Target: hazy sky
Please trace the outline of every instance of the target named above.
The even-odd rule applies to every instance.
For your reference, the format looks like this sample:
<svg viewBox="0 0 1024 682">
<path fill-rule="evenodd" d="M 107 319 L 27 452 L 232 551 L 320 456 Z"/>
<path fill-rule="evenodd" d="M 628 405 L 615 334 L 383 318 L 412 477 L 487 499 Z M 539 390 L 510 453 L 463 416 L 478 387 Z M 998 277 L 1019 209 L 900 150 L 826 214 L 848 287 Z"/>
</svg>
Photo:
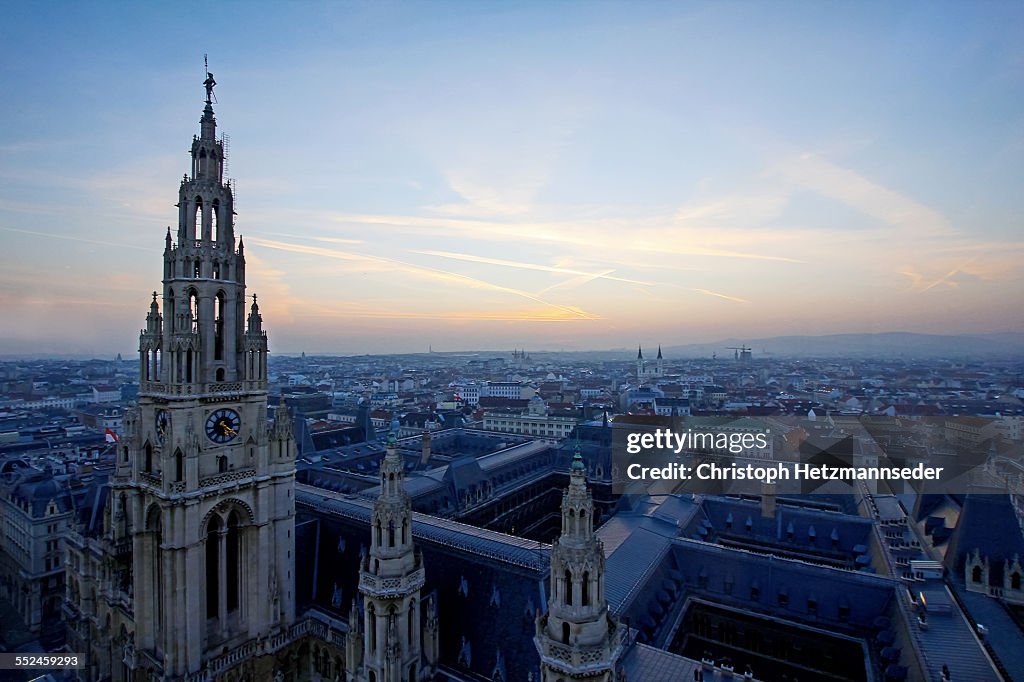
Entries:
<svg viewBox="0 0 1024 682">
<path fill-rule="evenodd" d="M 152 290 L 160 288 L 164 230 L 176 220 L 177 191 L 203 104 L 203 52 L 216 79 L 218 129 L 230 136 L 230 175 L 238 180 L 236 233 L 245 235 L 249 291 L 258 293 L 273 351 L 350 353 L 488 348 L 599 348 L 858 331 L 978 332 L 1024 330 L 1024 4 L 1017 2 L 488 3 L 7 3 L 0 32 L 0 353 L 55 352 L 127 353 L 135 349 Z"/>
</svg>

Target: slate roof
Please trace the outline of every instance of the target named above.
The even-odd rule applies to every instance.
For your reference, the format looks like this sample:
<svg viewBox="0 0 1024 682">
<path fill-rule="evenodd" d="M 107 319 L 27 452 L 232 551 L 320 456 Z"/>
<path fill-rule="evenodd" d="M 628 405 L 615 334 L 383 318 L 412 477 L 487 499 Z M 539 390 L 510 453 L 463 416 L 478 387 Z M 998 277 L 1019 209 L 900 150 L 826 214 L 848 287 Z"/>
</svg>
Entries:
<svg viewBox="0 0 1024 682">
<path fill-rule="evenodd" d="M 627 675 L 627 679 L 643 682 L 652 681 L 674 681 L 687 682 L 695 679 L 695 671 L 701 670 L 701 663 L 645 644 L 637 643 L 630 647 L 621 660 L 621 667 Z"/>
<path fill-rule="evenodd" d="M 421 540 L 438 543 L 453 549 L 533 570 L 548 567 L 549 561 L 550 545 L 425 514 L 413 512 L 413 536 L 417 543 Z M 349 518 L 369 526 L 373 502 L 351 496 L 339 496 L 308 485 L 296 485 L 295 499 L 297 508 L 301 507 L 309 511 Z"/>
<path fill-rule="evenodd" d="M 317 452 L 364 442 L 366 441 L 364 430 L 361 426 L 347 425 L 342 427 L 323 430 L 310 434 L 312 448 Z"/>
<path fill-rule="evenodd" d="M 605 592 L 610 609 L 615 615 L 620 615 L 625 611 L 640 592 L 644 591 L 651 575 L 655 572 L 669 551 L 672 541 L 670 536 L 659 533 L 645 526 L 633 531 L 606 560 L 606 573 Z"/>
<path fill-rule="evenodd" d="M 984 639 L 994 650 L 1000 661 L 1008 671 L 1024 671 L 1024 649 L 1021 645 L 1022 632 L 1020 626 L 1011 616 L 1003 603 L 986 595 L 967 591 L 955 583 L 953 588 L 974 622 L 983 624 L 989 630 Z"/>
<path fill-rule="evenodd" d="M 15 504 L 26 505 L 29 516 L 36 518 L 44 517 L 51 500 L 55 505 L 59 514 L 73 509 L 73 502 L 66 483 L 67 476 L 58 476 L 36 469 L 28 469 L 15 474 L 11 477 L 10 488 L 10 497 Z"/>
<path fill-rule="evenodd" d="M 709 496 L 703 499 L 701 509 L 706 520 L 704 533 L 700 533 L 700 526 L 693 523 L 686 529 L 689 537 L 704 540 L 720 535 L 766 542 L 796 549 L 808 553 L 831 557 L 844 555 L 851 560 L 855 555 L 866 553 L 873 524 L 870 519 L 841 513 L 778 503 L 772 517 L 763 517 L 759 501 L 725 497 Z"/>
<path fill-rule="evenodd" d="M 944 562 L 956 582 L 964 582 L 964 568 L 966 555 L 979 548 L 982 557 L 988 557 L 990 569 L 990 584 L 1003 586 L 1004 561 L 1011 560 L 1016 554 L 1024 561 L 1024 535 L 1009 495 L 1005 492 L 997 493 L 989 489 L 975 488 L 966 498 L 955 529 L 950 539 Z"/>
<path fill-rule="evenodd" d="M 972 627 L 958 608 L 954 608 L 950 614 L 928 614 L 926 630 L 917 630 L 915 634 L 925 656 L 931 679 L 939 679 L 944 664 L 948 666 L 953 680 L 970 680 L 974 682 L 1000 682 L 1001 678 L 994 668 L 991 660 L 976 640 Z M 950 603 L 954 600 L 943 582 L 935 581 L 915 591 L 923 595 L 928 604 Z"/>
</svg>

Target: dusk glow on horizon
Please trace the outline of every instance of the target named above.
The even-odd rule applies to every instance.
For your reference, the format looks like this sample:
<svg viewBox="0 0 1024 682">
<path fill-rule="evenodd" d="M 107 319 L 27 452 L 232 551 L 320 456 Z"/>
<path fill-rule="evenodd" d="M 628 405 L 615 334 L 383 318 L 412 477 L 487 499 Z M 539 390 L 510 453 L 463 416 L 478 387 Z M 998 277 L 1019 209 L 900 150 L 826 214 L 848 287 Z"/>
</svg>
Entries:
<svg viewBox="0 0 1024 682">
<path fill-rule="evenodd" d="M 948 334 L 1024 331 L 1024 197 L 1024 6 L 1019 3 L 439 3 L 124 4 L 11 5 L 1 28 L 3 101 L 0 107 L 0 353 L 131 353 L 160 280 L 166 227 L 177 230 L 177 191 L 203 106 L 204 52 L 215 77 L 217 130 L 229 138 L 228 176 L 237 181 L 235 232 L 244 238 L 249 293 L 257 294 L 273 352 L 372 353 L 524 348 L 573 350 L 682 344 L 783 335 L 899 331 Z"/>
</svg>

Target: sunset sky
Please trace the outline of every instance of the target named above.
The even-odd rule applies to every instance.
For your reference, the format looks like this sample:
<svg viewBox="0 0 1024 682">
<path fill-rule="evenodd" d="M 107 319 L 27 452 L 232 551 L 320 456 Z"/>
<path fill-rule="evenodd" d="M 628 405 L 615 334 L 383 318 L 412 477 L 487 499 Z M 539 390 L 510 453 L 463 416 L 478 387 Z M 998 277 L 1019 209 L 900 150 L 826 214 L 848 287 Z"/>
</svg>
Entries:
<svg viewBox="0 0 1024 682">
<path fill-rule="evenodd" d="M 216 79 L 218 130 L 230 136 L 230 175 L 238 181 L 236 231 L 245 238 L 249 291 L 258 293 L 273 352 L 357 353 L 475 349 L 603 349 L 798 334 L 889 331 L 968 333 L 1024 330 L 1024 8 L 1021 2 L 495 3 L 7 3 L 0 37 L 0 353 L 131 353 L 160 277 L 165 229 L 176 222 L 177 190 L 203 104 L 204 52 Z"/>
</svg>

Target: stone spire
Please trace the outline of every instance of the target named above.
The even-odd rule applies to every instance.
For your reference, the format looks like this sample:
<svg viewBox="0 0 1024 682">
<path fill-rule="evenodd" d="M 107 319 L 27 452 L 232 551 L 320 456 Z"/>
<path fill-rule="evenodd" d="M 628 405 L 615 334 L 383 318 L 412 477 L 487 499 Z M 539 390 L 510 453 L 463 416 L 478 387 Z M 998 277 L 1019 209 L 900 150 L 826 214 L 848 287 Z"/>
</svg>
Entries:
<svg viewBox="0 0 1024 682">
<path fill-rule="evenodd" d="M 404 463 L 397 446 L 398 420 L 393 418 L 380 468 L 380 492 L 374 504 L 371 519 L 371 542 L 370 549 L 361 566 L 359 586 L 365 605 L 363 616 L 363 649 L 352 658 L 360 663 L 350 669 L 350 681 L 400 682 L 407 679 L 428 679 L 437 664 L 436 646 L 424 648 L 420 595 L 425 576 L 421 557 L 415 550 L 412 539 L 412 516 L 411 501 L 404 488 Z"/>
<path fill-rule="evenodd" d="M 586 484 L 585 467 L 577 440 L 570 471 L 570 483 L 562 498 L 562 528 L 560 537 L 553 543 L 551 553 L 551 587 L 547 613 L 538 616 L 534 641 L 541 658 L 542 682 L 589 680 L 597 682 L 612 682 L 617 661 L 622 652 L 624 629 L 612 617 L 608 609 L 604 588 L 604 554 L 602 542 L 595 536 L 593 527 L 594 507 L 591 494 Z"/>
</svg>

